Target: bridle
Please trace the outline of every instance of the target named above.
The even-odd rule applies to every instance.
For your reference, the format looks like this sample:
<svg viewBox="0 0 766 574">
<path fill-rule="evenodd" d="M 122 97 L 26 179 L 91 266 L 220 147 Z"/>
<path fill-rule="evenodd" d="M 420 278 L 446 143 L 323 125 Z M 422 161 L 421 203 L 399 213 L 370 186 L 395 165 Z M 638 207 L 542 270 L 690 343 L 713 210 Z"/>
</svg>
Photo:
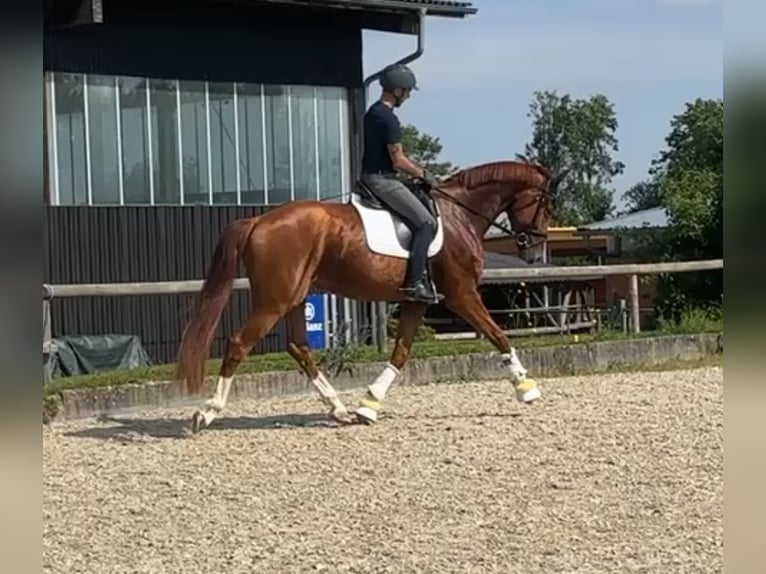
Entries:
<svg viewBox="0 0 766 574">
<path fill-rule="evenodd" d="M 436 187 L 432 187 L 432 192 L 438 193 L 459 207 L 488 222 L 490 227 L 496 228 L 513 238 L 516 242 L 519 249 L 529 249 L 537 246 L 545 242 L 547 238 L 547 232 L 542 232 L 538 230 L 531 225 L 519 230 L 513 230 L 502 224 L 495 221 L 464 204 L 460 201 L 440 188 Z M 536 202 L 536 210 L 534 215 L 532 221 L 537 221 L 541 209 L 548 204 L 551 195 L 550 184 L 550 179 L 545 188 L 535 187 L 540 193 Z M 540 238 L 536 243 L 530 245 L 530 236 Z"/>
</svg>

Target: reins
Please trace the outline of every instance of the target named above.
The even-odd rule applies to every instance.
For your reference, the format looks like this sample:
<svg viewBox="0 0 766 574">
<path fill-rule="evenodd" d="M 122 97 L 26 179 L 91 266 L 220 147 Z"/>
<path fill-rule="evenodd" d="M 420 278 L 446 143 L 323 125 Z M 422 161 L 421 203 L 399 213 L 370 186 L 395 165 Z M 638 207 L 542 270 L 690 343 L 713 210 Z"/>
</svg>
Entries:
<svg viewBox="0 0 766 574">
<path fill-rule="evenodd" d="M 519 245 L 527 248 L 531 247 L 528 242 L 528 236 L 532 235 L 543 239 L 534 245 L 540 244 L 547 238 L 547 234 L 533 229 L 518 231 L 513 230 L 502 224 L 498 223 L 494 220 L 466 205 L 442 189 L 434 186 L 431 191 L 437 192 L 456 205 L 474 215 L 488 222 L 490 227 L 494 227 L 505 233 L 515 239 Z M 542 195 L 540 199 L 537 203 L 537 210 L 541 209 L 542 199 Z"/>
<path fill-rule="evenodd" d="M 490 226 L 498 229 L 516 240 L 519 246 L 526 248 L 537 246 L 547 239 L 547 234 L 534 229 L 516 231 L 503 224 L 499 223 L 483 214 L 466 205 L 462 202 L 438 187 L 432 187 L 430 191 L 438 193 L 457 206 L 482 219 L 487 222 Z M 338 195 L 327 197 L 320 199 L 321 202 L 345 197 L 343 193 Z M 537 210 L 541 209 L 543 198 L 548 190 L 541 190 L 542 194 L 537 204 Z M 528 241 L 529 236 L 541 238 L 541 240 L 531 246 Z"/>
</svg>

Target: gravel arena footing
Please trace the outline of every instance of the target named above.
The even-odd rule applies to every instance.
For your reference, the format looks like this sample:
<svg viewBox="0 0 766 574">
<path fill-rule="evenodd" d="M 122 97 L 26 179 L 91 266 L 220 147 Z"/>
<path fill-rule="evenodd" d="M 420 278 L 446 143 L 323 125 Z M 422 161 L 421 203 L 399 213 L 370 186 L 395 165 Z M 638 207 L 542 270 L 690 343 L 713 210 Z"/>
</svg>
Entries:
<svg viewBox="0 0 766 574">
<path fill-rule="evenodd" d="M 165 410 L 55 424 L 43 430 L 43 572 L 56 573 L 325 573 L 710 573 L 722 571 L 723 523 L 723 369 L 706 368 L 673 372 L 616 374 L 542 380 L 543 399 L 530 407 L 516 403 L 508 383 L 484 382 L 393 387 L 385 404 L 385 415 L 376 426 L 333 426 L 327 422 L 317 395 L 234 403 L 212 427 L 195 436 L 186 435 L 192 409 Z M 363 390 L 341 394 L 349 407 L 355 406 Z"/>
</svg>

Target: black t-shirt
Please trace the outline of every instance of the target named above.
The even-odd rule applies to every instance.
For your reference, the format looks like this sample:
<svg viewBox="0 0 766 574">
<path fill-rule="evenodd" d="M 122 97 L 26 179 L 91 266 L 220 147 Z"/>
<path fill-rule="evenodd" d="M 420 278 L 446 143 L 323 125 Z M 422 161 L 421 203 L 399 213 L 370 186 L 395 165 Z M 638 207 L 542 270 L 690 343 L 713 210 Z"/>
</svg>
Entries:
<svg viewBox="0 0 766 574">
<path fill-rule="evenodd" d="M 369 108 L 364 117 L 364 150 L 362 162 L 363 171 L 367 173 L 380 172 L 395 172 L 387 146 L 401 141 L 401 130 L 400 123 L 392 109 L 379 100 Z"/>
</svg>

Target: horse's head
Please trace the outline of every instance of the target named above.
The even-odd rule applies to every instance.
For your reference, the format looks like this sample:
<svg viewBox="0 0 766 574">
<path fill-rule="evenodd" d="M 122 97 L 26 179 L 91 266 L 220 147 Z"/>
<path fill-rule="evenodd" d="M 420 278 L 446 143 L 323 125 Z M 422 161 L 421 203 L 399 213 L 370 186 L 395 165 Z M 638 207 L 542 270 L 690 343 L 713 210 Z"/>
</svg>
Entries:
<svg viewBox="0 0 766 574">
<path fill-rule="evenodd" d="M 545 166 L 518 155 L 518 161 L 499 161 L 461 170 L 445 181 L 443 186 L 452 192 L 445 194 L 477 218 L 475 222 L 477 232 L 482 235 L 500 213 L 505 212 L 512 226 L 511 231 L 521 252 L 529 256 L 531 247 L 542 245 L 547 235 L 547 230 L 554 210 L 558 186 L 569 170 L 553 175 Z"/>
<path fill-rule="evenodd" d="M 541 245 L 547 236 L 547 230 L 554 211 L 558 187 L 570 170 L 564 170 L 557 174 L 553 174 L 545 167 L 520 156 L 517 156 L 532 169 L 532 176 L 525 183 L 513 196 L 507 207 L 506 212 L 509 219 L 520 251 L 526 251 L 535 246 Z"/>
</svg>

